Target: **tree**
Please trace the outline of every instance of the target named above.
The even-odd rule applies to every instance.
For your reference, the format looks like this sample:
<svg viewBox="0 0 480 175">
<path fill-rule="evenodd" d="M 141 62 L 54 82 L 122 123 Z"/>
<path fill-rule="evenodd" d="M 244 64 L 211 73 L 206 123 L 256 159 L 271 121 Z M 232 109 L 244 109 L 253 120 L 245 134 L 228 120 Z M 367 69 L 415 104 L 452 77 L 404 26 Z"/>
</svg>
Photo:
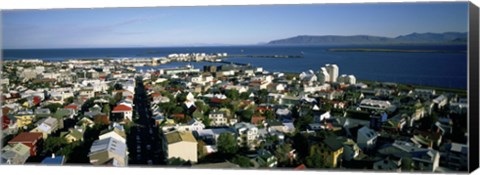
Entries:
<svg viewBox="0 0 480 175">
<path fill-rule="evenodd" d="M 228 90 L 226 93 L 226 96 L 231 99 L 234 100 L 235 100 L 239 99 L 240 95 L 238 91 L 234 89 L 230 89 L 232 90 Z"/>
<path fill-rule="evenodd" d="M 55 103 L 51 103 L 45 106 L 45 107 L 49 109 L 50 110 L 52 114 L 56 112 L 58 108 L 62 107 L 62 104 Z"/>
<path fill-rule="evenodd" d="M 289 156 L 290 151 L 292 151 L 292 145 L 290 144 L 283 144 L 281 145 L 277 145 L 276 148 L 275 153 L 275 157 L 277 157 L 279 164 L 287 165 L 291 164 L 291 160 Z"/>
<path fill-rule="evenodd" d="M 64 100 L 65 102 L 65 104 L 69 104 L 73 103 L 73 102 L 75 98 L 74 97 L 70 97 Z"/>
<path fill-rule="evenodd" d="M 103 107 L 102 112 L 108 115 L 110 114 L 111 110 L 111 109 L 109 104 L 105 104 Z"/>
<path fill-rule="evenodd" d="M 244 156 L 238 155 L 236 155 L 232 160 L 233 163 L 237 164 L 241 167 L 244 168 L 251 167 L 252 165 L 252 164 L 249 158 Z"/>
<path fill-rule="evenodd" d="M 230 133 L 226 132 L 221 134 L 220 135 L 217 142 L 217 147 L 219 152 L 225 154 L 234 154 L 238 151 L 238 147 L 236 139 L 234 135 Z"/>
<path fill-rule="evenodd" d="M 268 119 L 274 119 L 275 117 L 274 112 L 271 110 L 266 110 L 264 113 L 265 117 Z"/>
<path fill-rule="evenodd" d="M 323 162 L 322 158 L 323 158 L 322 154 L 320 152 L 320 147 L 317 145 L 313 145 L 310 149 L 310 154 L 306 159 L 306 163 L 307 167 L 316 168 L 323 168 Z"/>
<path fill-rule="evenodd" d="M 254 110 L 250 108 L 247 109 L 242 111 L 241 113 L 241 117 L 242 121 L 249 122 L 250 122 L 251 118 L 254 113 Z"/>
<path fill-rule="evenodd" d="M 61 137 L 54 137 L 50 136 L 45 140 L 43 145 L 43 149 L 48 152 L 55 152 L 62 147 L 67 144 L 67 142 L 65 138 Z"/>
</svg>

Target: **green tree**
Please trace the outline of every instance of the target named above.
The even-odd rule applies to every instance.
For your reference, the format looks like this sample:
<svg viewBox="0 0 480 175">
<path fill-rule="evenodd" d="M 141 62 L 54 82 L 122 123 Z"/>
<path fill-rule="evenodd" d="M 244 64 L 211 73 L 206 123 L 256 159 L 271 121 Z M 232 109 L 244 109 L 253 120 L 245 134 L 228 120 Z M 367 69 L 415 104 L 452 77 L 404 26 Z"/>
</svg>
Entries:
<svg viewBox="0 0 480 175">
<path fill-rule="evenodd" d="M 275 119 L 275 115 L 273 111 L 271 110 L 266 110 L 264 113 L 265 117 L 268 119 Z"/>
<path fill-rule="evenodd" d="M 310 154 L 306 159 L 306 163 L 307 167 L 314 168 L 323 168 L 323 162 L 322 158 L 323 158 L 322 154 L 320 152 L 320 147 L 317 145 L 313 145 L 310 149 Z"/>
<path fill-rule="evenodd" d="M 102 109 L 102 112 L 108 115 L 110 114 L 111 110 L 110 105 L 109 104 L 105 104 Z"/>
<path fill-rule="evenodd" d="M 235 100 L 239 99 L 240 95 L 238 91 L 234 89 L 230 90 L 229 89 L 226 93 L 226 96 L 231 99 L 234 100 Z"/>
<path fill-rule="evenodd" d="M 238 155 L 236 155 L 232 160 L 232 162 L 239 165 L 240 167 L 245 168 L 252 167 L 252 164 L 249 158 L 244 156 Z"/>
<path fill-rule="evenodd" d="M 248 109 L 242 111 L 241 114 L 241 120 L 246 122 L 250 122 L 252 115 L 253 117 L 254 111 L 252 108 L 248 108 Z"/>
<path fill-rule="evenodd" d="M 276 148 L 275 153 L 275 157 L 277 157 L 279 164 L 286 165 L 292 164 L 291 163 L 291 159 L 290 161 L 289 154 L 291 150 L 292 152 L 292 145 L 290 144 L 283 144 L 281 145 L 277 145 Z"/>
<path fill-rule="evenodd" d="M 51 112 L 52 114 L 56 112 L 58 108 L 61 108 L 62 106 L 62 104 L 55 103 L 51 103 L 45 106 L 44 107 L 48 108 Z"/>
<path fill-rule="evenodd" d="M 55 152 L 62 147 L 67 144 L 67 142 L 65 138 L 61 137 L 54 137 L 50 136 L 45 140 L 43 145 L 43 149 L 48 152 Z"/>
<path fill-rule="evenodd" d="M 219 152 L 225 154 L 234 154 L 238 151 L 238 147 L 237 143 L 236 138 L 233 134 L 227 132 L 220 134 L 220 135 L 217 142 L 217 147 Z"/>
</svg>

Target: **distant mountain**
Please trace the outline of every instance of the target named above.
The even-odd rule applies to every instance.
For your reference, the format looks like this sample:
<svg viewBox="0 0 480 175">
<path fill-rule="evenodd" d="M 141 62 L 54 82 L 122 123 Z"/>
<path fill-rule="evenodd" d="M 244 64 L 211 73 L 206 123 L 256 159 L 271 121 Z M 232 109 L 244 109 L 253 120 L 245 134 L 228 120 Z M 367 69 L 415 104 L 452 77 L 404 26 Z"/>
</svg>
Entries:
<svg viewBox="0 0 480 175">
<path fill-rule="evenodd" d="M 307 35 L 302 35 L 294 37 L 283 39 L 271 41 L 266 44 L 271 45 L 341 45 L 354 44 L 352 45 L 361 44 L 466 44 L 467 40 L 467 33 L 453 32 L 446 32 L 444 33 L 410 33 L 412 34 L 398 36 L 393 38 L 377 36 L 361 35 L 346 36 L 332 35 L 315 36 Z"/>
</svg>

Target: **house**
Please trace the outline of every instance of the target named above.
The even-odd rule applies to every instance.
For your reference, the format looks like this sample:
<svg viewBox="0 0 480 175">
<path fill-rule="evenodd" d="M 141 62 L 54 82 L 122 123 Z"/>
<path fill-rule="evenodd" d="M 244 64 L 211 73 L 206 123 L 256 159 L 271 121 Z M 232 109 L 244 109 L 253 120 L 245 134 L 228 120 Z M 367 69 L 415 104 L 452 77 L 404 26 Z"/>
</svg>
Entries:
<svg viewBox="0 0 480 175">
<path fill-rule="evenodd" d="M 126 135 L 125 130 L 123 126 L 117 123 L 112 123 L 109 127 L 109 128 L 100 132 L 99 138 L 100 140 L 108 138 L 114 138 L 117 140 L 121 141 L 122 143 L 126 143 Z"/>
<path fill-rule="evenodd" d="M 251 121 L 250 123 L 257 126 L 260 125 L 261 125 L 266 121 L 266 117 L 262 116 L 255 116 L 255 115 L 251 117 Z"/>
<path fill-rule="evenodd" d="M 448 98 L 444 95 L 441 95 L 439 96 L 432 100 L 432 101 L 434 104 L 437 110 L 438 109 L 443 109 L 444 107 L 448 102 Z"/>
<path fill-rule="evenodd" d="M 342 159 L 345 161 L 350 161 L 355 160 L 360 157 L 360 155 L 362 152 L 360 148 L 357 143 L 353 140 L 349 138 L 343 137 L 338 137 L 339 141 L 342 142 L 344 149 L 343 153 L 342 154 Z"/>
<path fill-rule="evenodd" d="M 257 145 L 259 137 L 259 133 L 258 129 L 255 125 L 249 124 L 251 123 L 239 122 L 241 123 L 236 123 L 234 126 L 237 136 L 237 141 L 238 145 L 243 146 L 249 147 L 250 149 L 254 149 Z"/>
<path fill-rule="evenodd" d="M 331 136 L 326 138 L 320 142 L 319 146 L 320 152 L 319 152 L 322 156 L 322 162 L 325 168 L 336 168 L 339 164 L 339 162 L 344 151 L 343 144 L 340 140 L 333 136 Z"/>
<path fill-rule="evenodd" d="M 37 146 L 42 144 L 43 139 L 43 134 L 38 132 L 22 132 L 11 140 L 7 142 L 9 143 L 7 144 L 12 144 L 21 143 L 29 147 L 30 149 L 30 156 L 35 156 L 39 150 L 37 150 Z"/>
<path fill-rule="evenodd" d="M 168 159 L 174 158 L 178 158 L 182 159 L 186 161 L 190 161 L 194 163 L 197 162 L 197 141 L 194 137 L 191 131 L 182 132 L 176 131 L 172 132 L 166 133 L 164 135 L 164 150 L 166 150 L 166 155 Z"/>
<path fill-rule="evenodd" d="M 58 120 L 54 118 L 50 117 L 49 117 L 40 122 L 40 123 L 37 127 L 31 130 L 30 132 L 39 132 L 43 134 L 43 139 L 47 139 L 48 136 L 58 130 Z"/>
<path fill-rule="evenodd" d="M 17 127 L 21 128 L 29 125 L 32 124 L 32 123 L 35 118 L 35 114 L 34 116 L 33 111 L 19 111 L 15 116 L 15 117 L 17 121 Z"/>
<path fill-rule="evenodd" d="M 78 121 L 77 124 L 78 125 L 79 125 L 86 128 L 87 127 L 91 128 L 92 127 L 95 125 L 95 122 L 91 120 L 91 119 L 87 117 L 84 117 Z"/>
<path fill-rule="evenodd" d="M 39 108 L 35 110 L 36 119 L 37 118 L 45 118 L 51 116 L 52 116 L 52 114 L 50 110 L 51 109 L 45 108 Z"/>
<path fill-rule="evenodd" d="M 97 124 L 108 124 L 106 125 L 110 124 L 110 120 L 108 115 L 106 114 L 105 114 L 101 113 L 103 114 L 98 114 L 93 116 L 94 123 Z"/>
<path fill-rule="evenodd" d="M 224 112 L 219 112 L 213 111 L 215 112 L 211 112 L 209 115 L 210 122 L 210 126 L 226 126 L 228 125 L 227 120 L 227 119 Z"/>
<path fill-rule="evenodd" d="M 262 150 L 258 150 L 257 153 L 253 159 L 256 164 L 258 164 L 259 167 L 266 167 L 270 168 L 275 167 L 277 166 L 278 162 L 277 158 L 269 151 L 264 149 L 260 149 Z"/>
<path fill-rule="evenodd" d="M 393 156 L 389 156 L 389 157 L 376 161 L 373 165 L 373 169 L 376 170 L 394 172 L 401 172 L 402 158 L 400 158 Z"/>
<path fill-rule="evenodd" d="M 278 121 L 274 120 L 267 122 L 268 130 L 270 132 L 277 131 L 283 133 L 293 133 L 295 130 L 295 128 L 292 122 L 286 123 L 282 123 Z"/>
<path fill-rule="evenodd" d="M 379 153 L 386 156 L 394 156 L 402 158 L 408 158 L 412 160 L 412 163 L 415 170 L 424 171 L 435 172 L 439 166 L 440 156 L 439 151 L 429 148 L 421 148 L 413 143 L 399 140 L 395 140 L 395 142 L 383 148 L 378 150 Z"/>
<path fill-rule="evenodd" d="M 111 117 L 110 117 L 112 121 L 122 121 L 127 119 L 131 121 L 133 121 L 132 116 L 133 118 L 133 109 L 131 105 L 126 103 L 122 103 L 118 105 L 111 111 L 112 115 Z"/>
<path fill-rule="evenodd" d="M 327 111 L 322 114 L 320 115 L 314 115 L 314 122 L 316 123 L 320 123 L 324 121 L 326 119 L 328 119 L 332 117 L 330 111 Z M 318 110 L 318 106 L 316 104 L 314 107 L 317 107 Z M 315 108 L 314 109 L 315 111 Z"/>
<path fill-rule="evenodd" d="M 360 148 L 365 151 L 368 150 L 370 150 L 375 147 L 378 135 L 375 131 L 365 126 L 361 128 L 360 128 L 357 133 L 357 143 Z"/>
<path fill-rule="evenodd" d="M 103 139 L 94 141 L 90 149 L 90 153 L 88 155 L 91 164 L 96 165 L 106 165 L 123 167 L 128 165 L 128 158 L 127 145 L 121 141 L 111 137 Z"/>
<path fill-rule="evenodd" d="M 2 148 L 1 156 L 1 160 L 0 163 L 3 164 L 24 164 L 29 157 L 30 155 L 30 147 L 22 143 L 17 143 L 13 144 L 9 144 Z"/>
<path fill-rule="evenodd" d="M 454 170 L 461 171 L 467 171 L 468 169 L 468 145 L 464 144 L 456 143 L 449 143 L 442 145 L 439 150 L 440 150 L 440 166 L 449 168 Z"/>
<path fill-rule="evenodd" d="M 93 98 L 95 96 L 95 92 L 93 87 L 83 87 L 79 92 L 80 97 L 87 98 L 85 99 Z"/>
<path fill-rule="evenodd" d="M 81 127 L 77 127 L 77 126 L 74 128 L 70 128 L 68 133 L 66 134 L 65 134 L 64 138 L 66 139 L 68 143 L 70 143 L 78 141 L 83 141 L 84 139 L 84 137 L 85 129 Z"/>
<path fill-rule="evenodd" d="M 175 129 L 181 132 L 186 131 L 196 131 L 201 130 L 205 128 L 205 125 L 200 121 L 193 119 L 184 124 L 182 124 L 175 126 Z"/>
<path fill-rule="evenodd" d="M 66 161 L 65 156 L 55 156 L 55 154 L 51 154 L 53 155 L 50 157 L 46 157 L 42 160 L 41 164 L 44 165 L 63 165 Z"/>
</svg>

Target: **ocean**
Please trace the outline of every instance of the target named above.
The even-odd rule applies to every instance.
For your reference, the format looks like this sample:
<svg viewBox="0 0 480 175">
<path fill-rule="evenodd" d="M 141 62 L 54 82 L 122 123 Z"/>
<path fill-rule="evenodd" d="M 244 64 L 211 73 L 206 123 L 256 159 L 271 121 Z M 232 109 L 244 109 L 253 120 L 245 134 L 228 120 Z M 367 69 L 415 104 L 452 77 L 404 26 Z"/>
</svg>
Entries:
<svg viewBox="0 0 480 175">
<path fill-rule="evenodd" d="M 39 49 L 3 50 L 3 59 L 8 60 L 37 58 L 49 61 L 58 61 L 69 59 L 123 58 L 128 57 L 156 57 L 165 56 L 172 53 L 227 53 L 231 55 L 239 54 L 250 55 L 299 55 L 303 54 L 304 58 L 253 58 L 243 57 L 225 58 L 226 61 L 238 63 L 249 63 L 254 66 L 261 66 L 266 70 L 272 72 L 278 71 L 299 73 L 311 70 L 316 71 L 326 64 L 337 64 L 339 68 L 339 74 L 354 74 L 358 80 L 369 80 L 401 83 L 463 89 L 467 89 L 467 54 L 465 45 L 395 45 L 393 46 L 227 46 L 205 47 L 173 47 L 151 48 L 108 48 L 86 49 Z M 358 51 L 352 52 L 333 52 L 328 50 L 333 48 L 374 48 L 408 50 L 441 50 L 446 52 L 363 52 Z M 138 70 L 154 69 L 180 66 L 191 64 L 195 67 L 202 69 L 204 65 L 220 63 L 197 62 L 193 63 L 175 62 L 164 65 L 139 67 Z"/>
</svg>

